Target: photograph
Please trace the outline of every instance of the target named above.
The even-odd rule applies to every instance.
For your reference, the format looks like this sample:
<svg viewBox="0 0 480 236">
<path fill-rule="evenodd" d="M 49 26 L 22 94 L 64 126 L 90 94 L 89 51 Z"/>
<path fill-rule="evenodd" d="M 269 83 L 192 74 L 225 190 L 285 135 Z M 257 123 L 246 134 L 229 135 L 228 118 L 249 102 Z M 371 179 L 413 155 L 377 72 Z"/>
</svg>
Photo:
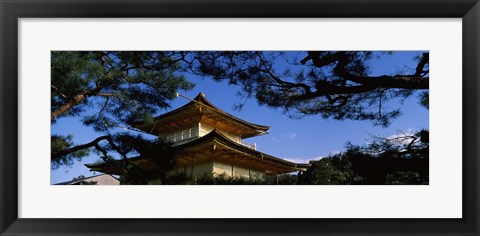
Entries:
<svg viewBox="0 0 480 236">
<path fill-rule="evenodd" d="M 429 51 L 51 51 L 51 185 L 429 185 Z"/>
</svg>

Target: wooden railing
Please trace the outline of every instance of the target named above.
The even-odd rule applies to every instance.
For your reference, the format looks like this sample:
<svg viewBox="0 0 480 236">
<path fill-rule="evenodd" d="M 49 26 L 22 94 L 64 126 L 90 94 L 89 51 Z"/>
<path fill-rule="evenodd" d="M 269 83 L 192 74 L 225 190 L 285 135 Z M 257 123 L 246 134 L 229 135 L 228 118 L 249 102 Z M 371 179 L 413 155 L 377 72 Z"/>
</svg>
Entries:
<svg viewBox="0 0 480 236">
<path fill-rule="evenodd" d="M 174 143 L 190 139 L 199 137 L 199 130 L 195 128 L 191 128 L 191 129 L 180 131 L 182 132 L 177 132 L 172 135 L 167 136 L 166 139 L 170 142 Z M 254 144 L 244 142 L 241 140 L 236 140 L 229 138 L 229 139 L 249 148 L 256 150 L 256 143 L 252 143 Z"/>
<path fill-rule="evenodd" d="M 240 140 L 241 141 L 237 142 L 249 148 L 256 150 L 256 143 L 250 144 L 251 143 L 246 143 Z"/>
<path fill-rule="evenodd" d="M 181 131 L 181 132 L 174 133 L 173 135 L 167 136 L 167 140 L 174 143 L 177 142 L 189 139 L 198 137 L 199 133 L 198 134 L 198 129 L 192 128 L 190 129 Z"/>
</svg>

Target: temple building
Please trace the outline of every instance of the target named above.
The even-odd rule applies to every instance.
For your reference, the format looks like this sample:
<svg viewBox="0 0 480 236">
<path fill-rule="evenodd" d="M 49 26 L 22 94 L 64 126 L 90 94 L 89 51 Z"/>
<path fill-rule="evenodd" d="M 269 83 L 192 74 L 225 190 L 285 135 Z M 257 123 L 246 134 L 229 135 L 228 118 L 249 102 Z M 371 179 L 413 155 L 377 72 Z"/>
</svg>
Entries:
<svg viewBox="0 0 480 236">
<path fill-rule="evenodd" d="M 270 127 L 247 122 L 218 108 L 206 99 L 204 94 L 200 93 L 184 106 L 166 113 L 155 118 L 153 122 L 146 122 L 135 124 L 135 127 L 145 132 L 165 139 L 172 143 L 172 148 L 178 151 L 175 160 L 176 165 L 174 172 L 187 174 L 193 178 L 207 175 L 214 176 L 222 174 L 228 176 L 251 178 L 266 180 L 267 176 L 276 177 L 281 174 L 304 171 L 311 165 L 294 163 L 257 151 L 257 144 L 249 144 L 243 141 L 248 138 L 266 134 Z M 98 164 L 86 164 L 91 170 L 111 174 L 121 175 L 119 168 L 105 166 Z M 151 161 L 132 157 L 131 161 L 149 171 L 155 171 L 155 164 Z"/>
</svg>

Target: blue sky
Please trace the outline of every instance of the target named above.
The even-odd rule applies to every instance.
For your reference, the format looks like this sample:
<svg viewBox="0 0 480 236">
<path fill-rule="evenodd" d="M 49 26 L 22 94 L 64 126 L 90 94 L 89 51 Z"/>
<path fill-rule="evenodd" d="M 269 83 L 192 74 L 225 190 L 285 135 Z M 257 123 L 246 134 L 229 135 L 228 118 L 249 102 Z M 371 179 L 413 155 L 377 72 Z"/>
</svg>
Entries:
<svg viewBox="0 0 480 236">
<path fill-rule="evenodd" d="M 320 158 L 343 150 L 347 141 L 359 145 L 365 144 L 372 135 L 379 136 L 387 136 L 394 135 L 401 131 L 406 132 L 414 130 L 428 129 L 429 121 L 428 110 L 419 105 L 418 95 L 414 95 L 406 99 L 401 107 L 402 116 L 394 120 L 389 127 L 374 126 L 371 121 L 360 121 L 324 119 L 318 115 L 305 117 L 301 119 L 293 119 L 283 114 L 282 110 L 259 106 L 254 99 L 247 100 L 241 111 L 234 109 L 234 105 L 239 103 L 237 92 L 240 88 L 224 83 L 219 83 L 209 79 L 200 78 L 187 74 L 186 77 L 197 85 L 191 91 L 177 91 L 183 95 L 193 98 L 200 92 L 204 93 L 207 99 L 220 108 L 229 113 L 247 121 L 258 124 L 270 126 L 269 134 L 244 140 L 248 143 L 256 143 L 259 151 L 281 158 L 301 163 Z M 370 69 L 373 75 L 393 74 L 401 70 L 406 66 L 410 68 L 415 68 L 415 63 L 412 59 L 420 53 L 406 51 L 404 52 L 396 52 L 391 55 L 384 55 L 377 59 L 374 59 L 370 65 Z M 89 128 L 83 126 L 79 119 L 71 118 L 60 118 L 51 128 L 52 134 L 59 134 L 64 135 L 73 134 L 75 144 L 83 144 L 91 141 L 100 135 Z M 99 157 L 93 155 L 84 158 L 81 162 L 75 161 L 72 167 L 62 167 L 51 171 L 51 184 L 70 180 L 79 175 L 91 176 L 98 173 L 91 172 L 82 164 L 100 161 Z M 186 98 L 179 97 L 172 101 L 170 109 L 159 112 L 163 113 L 181 106 L 188 102 Z"/>
</svg>

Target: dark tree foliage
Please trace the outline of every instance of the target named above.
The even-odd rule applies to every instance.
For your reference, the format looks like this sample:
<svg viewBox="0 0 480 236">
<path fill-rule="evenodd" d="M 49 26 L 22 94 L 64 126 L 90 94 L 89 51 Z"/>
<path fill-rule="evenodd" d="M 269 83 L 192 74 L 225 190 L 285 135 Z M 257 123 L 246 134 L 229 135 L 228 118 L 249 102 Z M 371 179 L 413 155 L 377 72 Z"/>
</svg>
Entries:
<svg viewBox="0 0 480 236">
<path fill-rule="evenodd" d="M 297 185 L 298 183 L 298 175 L 288 174 L 281 174 L 283 175 L 279 175 L 277 179 L 278 179 L 278 184 L 281 185 Z"/>
<path fill-rule="evenodd" d="M 84 175 L 80 175 L 71 179 L 73 180 L 71 181 L 76 181 L 85 179 L 86 177 Z"/>
<path fill-rule="evenodd" d="M 298 174 L 298 184 L 305 185 L 344 185 L 363 184 L 363 178 L 355 173 L 352 169 L 351 156 L 351 150 L 347 150 L 344 154 L 338 154 L 326 157 L 319 160 L 310 162 L 311 166 L 305 172 Z"/>
<path fill-rule="evenodd" d="M 185 173 L 181 172 L 179 173 L 175 173 L 167 175 L 159 184 L 166 185 L 257 185 L 276 184 L 270 181 L 252 177 L 252 178 L 237 176 L 229 176 L 223 173 L 218 175 L 213 176 L 206 174 L 201 176 L 197 176 L 193 177 Z"/>
<path fill-rule="evenodd" d="M 109 173 L 109 168 L 121 169 L 121 180 L 122 184 L 147 184 L 153 180 L 166 181 L 168 172 L 174 168 L 175 164 L 175 157 L 178 151 L 172 148 L 171 144 L 162 139 L 147 140 L 140 136 L 134 136 L 128 133 L 121 133 L 113 135 L 108 135 L 100 137 L 88 144 L 80 145 L 83 146 L 90 145 L 98 154 L 102 159 L 101 163 L 96 163 L 105 169 L 105 173 Z M 138 164 L 131 161 L 131 158 L 140 158 L 150 165 L 154 165 L 157 169 L 153 170 L 146 168 L 142 163 Z M 120 160 L 115 159 L 112 154 L 120 155 Z M 65 151 L 70 151 L 73 149 L 68 149 Z"/>
<path fill-rule="evenodd" d="M 167 176 L 166 177 L 161 183 L 163 185 L 183 185 L 190 184 L 194 183 L 194 180 L 187 174 L 183 172 L 179 172 L 181 173 L 174 173 Z"/>
<path fill-rule="evenodd" d="M 153 180 L 157 180 L 164 183 L 168 178 L 168 174 L 175 166 L 175 158 L 177 155 L 177 151 L 171 147 L 171 144 L 162 139 L 158 139 L 153 141 L 145 140 L 139 136 L 132 138 L 132 135 L 124 135 L 119 140 L 121 150 L 129 151 L 129 152 L 133 151 L 139 155 L 143 159 L 152 162 L 157 167 L 153 170 L 145 170 L 145 168 L 140 167 L 129 161 L 128 157 L 124 156 L 124 173 L 122 176 L 122 183 L 129 184 L 148 184 L 149 181 Z"/>
<path fill-rule="evenodd" d="M 429 184 L 429 180 L 428 175 L 424 174 L 426 173 L 421 173 L 413 171 L 398 171 L 387 174 L 387 175 L 385 179 L 385 184 L 390 185 L 403 185 L 408 184 L 423 185 L 427 185 Z"/>
<path fill-rule="evenodd" d="M 89 151 L 86 147 L 86 149 L 81 149 L 75 150 L 64 155 L 60 155 L 56 156 L 52 155 L 51 158 L 51 169 L 55 169 L 61 166 L 71 166 L 75 160 L 80 160 L 84 157 L 88 155 Z M 65 136 L 55 135 L 51 135 L 51 153 L 57 153 L 71 148 L 74 144 L 72 140 L 73 137 L 71 135 Z"/>
<path fill-rule="evenodd" d="M 323 158 L 317 161 L 311 161 L 312 166 L 305 172 L 299 175 L 299 184 L 332 184 L 336 185 L 353 184 L 372 184 L 376 185 L 391 184 L 429 184 L 429 151 L 428 139 L 424 138 L 428 136 L 428 131 L 424 130 L 414 134 L 402 134 L 394 137 L 386 138 L 380 138 L 376 137 L 369 145 L 362 147 L 349 144 L 346 152 Z"/>
<path fill-rule="evenodd" d="M 375 137 L 370 144 L 365 147 L 361 147 L 348 145 L 348 149 L 354 151 L 351 156 L 352 168 L 355 173 L 365 177 L 365 184 L 383 184 L 387 183 L 394 184 L 429 184 L 429 131 L 423 130 L 414 134 L 402 133 L 393 137 L 385 138 Z"/>
<path fill-rule="evenodd" d="M 75 184 L 73 185 L 97 185 L 97 182 L 95 181 L 81 181 Z"/>
<path fill-rule="evenodd" d="M 241 176 L 229 176 L 223 173 L 218 175 L 213 176 L 205 174 L 205 175 L 193 177 L 183 172 L 169 174 L 160 181 L 157 181 L 158 184 L 167 185 L 277 185 L 275 184 L 284 185 L 293 185 L 297 184 L 298 180 L 297 175 L 284 174 L 278 176 L 278 182 L 276 176 L 267 176 L 265 179 L 253 177 L 250 178 Z"/>
<path fill-rule="evenodd" d="M 83 179 L 87 178 L 83 175 L 79 175 L 79 176 L 72 178 L 72 181 L 78 181 L 78 182 L 71 184 L 74 185 L 97 185 L 98 182 L 94 181 L 87 181 Z"/>
<path fill-rule="evenodd" d="M 208 175 L 204 175 L 199 178 L 195 178 L 193 179 L 193 183 L 199 185 L 262 185 L 269 184 L 268 182 L 262 179 L 254 178 L 249 178 L 237 176 L 228 176 L 225 174 L 219 174 L 221 175 L 212 176 Z"/>
<path fill-rule="evenodd" d="M 68 51 L 52 51 L 51 56 L 51 122 L 55 123 L 57 119 L 70 116 L 80 117 L 84 125 L 92 128 L 102 135 L 86 144 L 74 146 L 71 136 L 52 135 L 52 169 L 57 168 L 62 165 L 71 165 L 74 159 L 79 160 L 93 150 L 97 151 L 104 161 L 114 157 L 109 152 L 114 150 L 116 154 L 126 158 L 126 150 L 121 149 L 127 144 L 121 141 L 130 136 L 126 134 L 118 135 L 112 134 L 120 127 L 126 129 L 132 129 L 128 124 L 140 120 L 144 121 L 149 120 L 161 109 L 169 108 L 169 101 L 176 97 L 176 91 L 190 89 L 194 86 L 178 73 L 180 63 L 171 59 L 169 52 L 138 52 Z M 140 137 L 129 137 L 139 141 Z"/>
<path fill-rule="evenodd" d="M 429 53 L 425 52 L 413 59 L 417 64 L 415 68 L 410 68 L 400 64 L 396 66 L 405 68 L 396 72 L 394 67 L 389 75 L 372 75 L 368 64 L 382 53 L 369 51 L 314 51 L 297 53 L 296 58 L 292 59 L 291 53 L 260 51 L 237 51 L 229 52 L 222 52 L 197 52 L 189 55 L 181 54 L 188 67 L 193 73 L 211 77 L 218 81 L 227 81 L 231 84 L 242 86 L 241 95 L 247 97 L 255 97 L 259 104 L 282 109 L 292 117 L 301 117 L 307 115 L 320 115 L 326 118 L 360 120 L 372 120 L 376 124 L 386 126 L 395 118 L 401 115 L 399 105 L 392 109 L 389 101 L 393 100 L 399 104 L 406 98 L 419 91 L 420 103 L 428 108 L 429 68 Z"/>
<path fill-rule="evenodd" d="M 187 90 L 193 88 L 192 84 L 176 73 L 179 69 L 179 63 L 171 59 L 168 52 L 75 52 L 53 51 L 51 55 L 51 95 L 51 122 L 63 116 L 83 115 L 84 123 L 91 126 L 100 131 L 104 131 L 110 127 L 122 122 L 129 121 L 133 119 L 143 119 L 148 118 L 159 110 L 169 107 L 169 101 L 175 97 L 178 90 Z M 93 114 L 80 113 L 91 107 L 96 104 L 100 109 Z"/>
</svg>

